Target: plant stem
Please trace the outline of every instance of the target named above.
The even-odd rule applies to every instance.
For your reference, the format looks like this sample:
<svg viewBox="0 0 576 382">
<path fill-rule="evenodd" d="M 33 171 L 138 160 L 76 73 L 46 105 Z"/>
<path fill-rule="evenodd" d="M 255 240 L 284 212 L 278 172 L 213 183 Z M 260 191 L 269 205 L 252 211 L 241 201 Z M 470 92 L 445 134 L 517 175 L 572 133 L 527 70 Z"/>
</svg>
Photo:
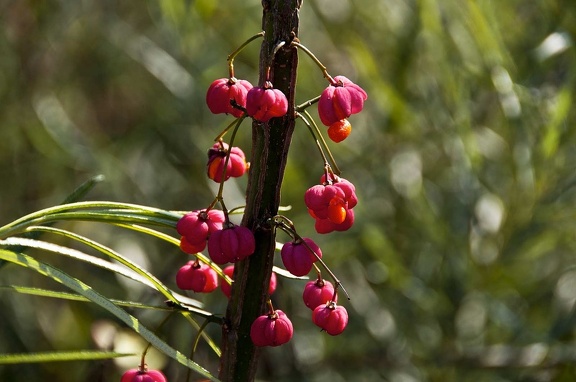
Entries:
<svg viewBox="0 0 576 382">
<path fill-rule="evenodd" d="M 235 265 L 234 284 L 226 315 L 227 322 L 223 329 L 222 353 L 219 378 L 223 381 L 237 381 L 248 382 L 254 380 L 258 364 L 259 350 L 252 342 L 250 336 L 250 328 L 254 320 L 264 312 L 268 296 L 267 291 L 272 271 L 275 246 L 275 238 L 274 227 L 269 224 L 269 220 L 277 214 L 280 202 L 280 191 L 295 121 L 294 95 L 296 82 L 297 52 L 289 43 L 274 54 L 274 50 L 279 41 L 291 42 L 298 33 L 298 11 L 301 0 L 263 0 L 263 28 L 265 34 L 261 49 L 260 58 L 259 85 L 263 86 L 269 66 L 275 89 L 281 90 L 288 98 L 288 112 L 285 117 L 271 119 L 268 123 L 252 122 L 252 146 L 251 165 L 247 189 L 245 213 L 242 223 L 253 231 L 256 239 L 256 249 L 253 255 Z"/>
<path fill-rule="evenodd" d="M 236 56 L 237 55 L 250 43 L 256 39 L 264 36 L 265 32 L 263 31 L 256 34 L 251 37 L 241 45 L 233 52 L 227 57 L 228 64 L 229 68 L 229 74 L 230 78 L 234 78 L 235 77 L 234 73 L 234 69 L 233 62 Z"/>
<path fill-rule="evenodd" d="M 331 85 L 334 85 L 338 83 L 328 74 L 326 66 L 322 64 L 320 60 L 307 48 L 303 45 L 296 41 L 292 41 L 292 45 L 297 47 L 305 52 L 316 64 L 321 70 L 323 74 L 324 77 L 329 81 Z"/>
<path fill-rule="evenodd" d="M 314 128 L 315 134 L 311 130 L 311 132 L 321 142 L 323 147 L 327 153 L 329 159 L 336 174 L 340 176 L 340 171 L 338 167 L 334 157 L 331 152 L 326 142 L 317 125 L 312 117 L 307 110 L 302 111 L 306 116 L 308 121 L 311 122 L 307 125 L 310 126 L 310 125 Z"/>
</svg>

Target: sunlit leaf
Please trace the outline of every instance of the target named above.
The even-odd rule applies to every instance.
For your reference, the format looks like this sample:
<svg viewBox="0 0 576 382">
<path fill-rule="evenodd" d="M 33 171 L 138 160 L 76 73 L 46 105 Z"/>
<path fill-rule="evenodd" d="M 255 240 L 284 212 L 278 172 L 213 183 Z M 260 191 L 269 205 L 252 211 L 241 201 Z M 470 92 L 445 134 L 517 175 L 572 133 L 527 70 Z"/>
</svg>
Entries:
<svg viewBox="0 0 576 382">
<path fill-rule="evenodd" d="M 171 358 L 195 371 L 199 374 L 211 380 L 217 380 L 211 373 L 173 348 L 154 334 L 154 333 L 141 324 L 139 320 L 122 309 L 81 281 L 68 275 L 60 270 L 42 262 L 37 261 L 33 258 L 27 255 L 6 250 L 0 248 L 0 259 L 31 269 L 60 283 L 80 294 L 105 309 L 138 333 L 158 350 Z"/>
<path fill-rule="evenodd" d="M 133 356 L 136 354 L 100 351 L 80 350 L 79 351 L 61 352 L 32 353 L 10 354 L 0 354 L 0 364 L 15 364 L 38 363 L 53 362 L 76 361 L 103 360 L 129 356 Z"/>
</svg>

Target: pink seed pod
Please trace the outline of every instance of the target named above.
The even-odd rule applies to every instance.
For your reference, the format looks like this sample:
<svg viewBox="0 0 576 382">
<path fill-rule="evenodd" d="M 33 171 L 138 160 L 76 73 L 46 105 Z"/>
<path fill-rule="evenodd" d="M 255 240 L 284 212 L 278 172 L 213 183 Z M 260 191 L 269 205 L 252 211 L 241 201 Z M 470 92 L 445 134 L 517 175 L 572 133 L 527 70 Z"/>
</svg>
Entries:
<svg viewBox="0 0 576 382">
<path fill-rule="evenodd" d="M 311 281 L 307 283 L 304 289 L 303 296 L 303 300 L 305 304 L 309 309 L 314 310 L 318 305 L 326 304 L 334 298 L 334 302 L 338 301 L 337 300 L 337 296 L 334 292 L 334 287 L 331 282 L 319 278 L 315 281 Z"/>
<path fill-rule="evenodd" d="M 232 102 L 234 102 L 239 106 L 245 108 L 246 106 L 246 99 L 248 91 L 254 86 L 251 83 L 245 80 L 239 80 L 233 77 L 231 78 L 221 78 L 213 81 L 208 90 L 206 96 L 206 102 L 211 112 L 215 114 L 225 113 L 230 114 L 237 118 L 243 114 L 242 110 L 232 106 Z"/>
<path fill-rule="evenodd" d="M 225 218 L 223 211 L 212 209 L 208 211 L 204 210 L 196 210 L 186 214 L 177 222 L 176 227 L 177 232 L 185 238 L 185 242 L 181 240 L 181 248 L 187 253 L 196 253 L 202 251 L 205 247 L 208 236 L 214 231 L 222 229 Z"/>
<path fill-rule="evenodd" d="M 251 327 L 250 336 L 255 346 L 278 346 L 287 343 L 293 337 L 293 325 L 284 312 L 280 310 L 275 310 L 274 312 L 268 315 L 259 316 L 253 323 Z"/>
<path fill-rule="evenodd" d="M 268 295 L 272 295 L 276 289 L 277 283 L 277 277 L 274 271 L 271 275 L 268 291 Z M 220 289 L 228 299 L 231 295 L 231 286 L 226 282 L 223 279 L 220 284 Z M 231 278 L 233 277 L 234 265 L 230 265 L 223 269 L 224 274 L 225 274 Z"/>
<path fill-rule="evenodd" d="M 190 261 L 180 268 L 176 276 L 176 282 L 178 287 L 183 290 L 192 290 L 198 293 L 209 293 L 218 287 L 218 276 L 216 272 L 207 265 L 198 261 Z"/>
<path fill-rule="evenodd" d="M 274 117 L 282 117 L 287 113 L 288 105 L 288 101 L 285 95 L 280 90 L 272 88 L 272 85 L 268 80 L 263 87 L 254 87 L 248 92 L 246 102 L 246 111 L 248 115 L 261 122 L 267 122 Z"/>
<path fill-rule="evenodd" d="M 303 238 L 303 241 L 294 241 L 285 243 L 281 250 L 281 255 L 284 266 L 289 272 L 296 276 L 303 276 L 309 273 L 314 263 L 317 259 L 312 250 L 321 258 L 322 254 L 321 250 L 313 240 L 309 238 Z M 307 244 L 306 246 L 303 242 Z"/>
<path fill-rule="evenodd" d="M 121 378 L 121 382 L 167 382 L 166 378 L 162 372 L 155 370 L 148 370 L 145 368 L 144 370 L 138 369 L 132 369 L 127 371 L 123 374 Z"/>
<path fill-rule="evenodd" d="M 226 281 L 222 280 L 221 279 L 220 288 L 221 290 L 227 298 L 230 298 L 231 294 L 231 285 L 229 285 Z M 229 265 L 223 269 L 223 273 L 228 276 L 228 277 L 233 278 L 234 269 L 234 265 Z"/>
<path fill-rule="evenodd" d="M 252 231 L 246 227 L 234 225 L 212 233 L 208 240 L 208 252 L 212 261 L 219 265 L 231 262 L 235 262 L 244 259 L 253 253 L 255 249 L 255 240 Z"/>
<path fill-rule="evenodd" d="M 248 168 L 248 164 L 244 152 L 238 147 L 233 147 L 230 149 L 228 144 L 223 142 L 216 142 L 208 151 L 207 173 L 208 177 L 218 183 L 222 182 L 224 171 L 224 167 L 226 163 L 226 157 L 230 151 L 230 155 L 226 167 L 226 172 L 224 180 L 227 180 L 231 177 L 240 177 L 245 174 Z"/>
<path fill-rule="evenodd" d="M 268 294 L 269 296 L 273 294 L 275 292 L 277 285 L 277 278 L 276 273 L 272 272 L 271 275 L 271 276 L 268 289 Z"/>
<path fill-rule="evenodd" d="M 324 219 L 328 218 L 330 204 L 334 199 L 345 203 L 345 194 L 343 190 L 332 185 L 316 185 L 309 188 L 305 193 L 304 197 L 306 206 L 313 211 L 317 218 Z"/>
<path fill-rule="evenodd" d="M 325 174 L 321 177 L 320 184 L 309 188 L 305 193 L 305 204 L 307 205 L 310 215 L 316 219 L 316 230 L 320 233 L 327 233 L 335 230 L 342 231 L 349 229 L 352 225 L 354 221 L 354 215 L 351 209 L 356 206 L 358 202 L 354 185 L 350 182 L 333 174 L 328 174 L 328 181 Z"/>
<path fill-rule="evenodd" d="M 362 88 L 343 76 L 337 76 L 333 78 L 335 82 L 327 87 L 321 94 L 318 104 L 318 111 L 320 119 L 324 125 L 329 126 L 341 120 L 346 119 L 353 114 L 359 113 L 363 108 L 364 101 L 367 99 L 367 94 Z"/>
<path fill-rule="evenodd" d="M 352 209 L 346 210 L 346 216 L 343 222 L 338 224 L 334 223 L 329 219 L 321 219 L 315 218 L 315 229 L 317 233 L 321 234 L 325 234 L 330 233 L 334 231 L 346 231 L 351 228 L 354 222 L 354 212 Z"/>
<path fill-rule="evenodd" d="M 346 310 L 343 306 L 338 306 L 335 302 L 331 301 L 329 302 L 318 306 L 314 309 L 312 318 L 314 323 L 329 334 L 334 336 L 342 333 L 346 327 L 348 322 L 348 314 Z"/>
<path fill-rule="evenodd" d="M 334 186 L 340 188 L 344 193 L 344 198 L 347 204 L 347 208 L 351 208 L 355 207 L 358 201 L 355 191 L 355 186 L 349 181 L 345 179 L 332 174 L 333 175 L 329 175 L 329 182 L 326 181 L 326 176 L 325 174 L 321 176 L 320 182 L 323 184 L 330 183 Z"/>
<path fill-rule="evenodd" d="M 180 241 L 180 248 L 184 253 L 191 254 L 195 254 L 200 252 L 204 250 L 206 246 L 206 241 L 204 241 L 199 244 L 193 244 L 189 243 L 185 236 L 181 236 Z"/>
</svg>

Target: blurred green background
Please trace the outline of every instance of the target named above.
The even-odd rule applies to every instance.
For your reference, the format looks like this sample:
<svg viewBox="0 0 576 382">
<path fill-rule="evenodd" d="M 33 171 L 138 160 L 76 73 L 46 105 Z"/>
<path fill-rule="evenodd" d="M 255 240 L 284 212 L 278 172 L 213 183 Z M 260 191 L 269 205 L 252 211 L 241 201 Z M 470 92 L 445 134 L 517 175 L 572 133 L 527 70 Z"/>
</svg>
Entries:
<svg viewBox="0 0 576 382">
<path fill-rule="evenodd" d="M 296 335 L 288 345 L 264 351 L 259 378 L 263 381 L 572 381 L 576 379 L 576 207 L 576 113 L 573 108 L 576 86 L 576 2 L 571 0 L 305 0 L 301 12 L 300 40 L 322 60 L 332 75 L 346 75 L 370 94 L 363 112 L 352 117 L 353 133 L 344 143 L 330 144 L 345 177 L 356 185 L 359 198 L 354 227 L 349 232 L 317 235 L 303 205 L 303 192 L 318 181 L 323 164 L 303 123 L 297 125 L 283 189 L 283 204 L 294 207 L 287 213 L 302 235 L 313 237 L 352 297 L 349 302 L 341 300 L 350 313 L 350 325 L 340 337 L 330 337 L 314 326 L 301 300 L 303 281 L 281 280 L 274 304 L 290 315 Z M 210 114 L 203 100 L 210 81 L 227 75 L 226 56 L 260 28 L 261 8 L 259 0 L 60 1 L 0 0 L 0 225 L 30 212 L 60 203 L 74 188 L 97 173 L 107 176 L 89 195 L 90 200 L 112 200 L 179 210 L 204 208 L 215 196 L 215 184 L 205 178 L 206 152 L 214 138 L 232 119 Z M 0 289 L 0 353 L 113 348 L 138 353 L 144 348 L 111 315 L 89 304 L 26 296 Z M 154 240 L 101 224 L 59 224 L 106 244 L 142 264 L 173 288 L 176 270 L 188 259 L 176 249 Z M 0 381 L 118 381 L 122 369 L 138 364 L 133 358 L 128 366 L 106 361 L 0 366 Z M 160 303 L 159 298 L 113 275 L 51 255 L 37 255 L 80 278 L 109 297 Z M 314 63 L 301 54 L 297 102 L 317 96 L 327 84 Z M 55 289 L 62 288 L 27 270 L 5 265 L 0 271 L 0 285 L 25 285 Z M 183 320 L 175 319 L 160 334 L 187 355 L 195 332 Z M 235 61 L 236 77 L 256 82 L 259 43 L 250 45 Z M 161 358 L 150 357 L 149 365 L 162 368 L 171 381 L 184 381 L 184 367 Z M 227 207 L 242 205 L 245 178 L 226 184 Z M 224 312 L 226 301 L 218 291 L 210 296 L 193 295 L 213 311 Z M 202 344 L 194 359 L 217 374 L 217 358 Z M 161 321 L 163 314 L 134 311 L 151 329 Z M 249 123 L 244 124 L 236 142 L 250 153 Z M 218 339 L 218 328 L 208 329 Z"/>
</svg>

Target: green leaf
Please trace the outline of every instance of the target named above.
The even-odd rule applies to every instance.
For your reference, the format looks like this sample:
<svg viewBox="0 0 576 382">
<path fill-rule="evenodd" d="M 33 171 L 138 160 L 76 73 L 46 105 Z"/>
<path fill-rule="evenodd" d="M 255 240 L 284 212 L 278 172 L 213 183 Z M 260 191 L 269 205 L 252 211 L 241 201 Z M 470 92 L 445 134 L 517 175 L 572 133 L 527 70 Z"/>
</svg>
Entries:
<svg viewBox="0 0 576 382">
<path fill-rule="evenodd" d="M 67 361 L 99 360 L 116 358 L 137 355 L 135 354 L 100 351 L 80 350 L 82 351 L 56 352 L 34 353 L 6 354 L 0 354 L 0 364 L 13 364 L 36 363 L 56 362 Z"/>
<path fill-rule="evenodd" d="M 157 290 L 156 285 L 145 276 L 142 275 L 138 272 L 145 272 L 136 265 L 136 271 L 104 260 L 73 249 L 45 242 L 19 238 L 8 238 L 4 242 L 0 241 L 0 246 L 4 243 L 17 243 L 25 247 L 31 247 L 68 256 L 75 259 L 88 262 L 96 266 L 112 271 Z M 192 314 L 203 317 L 218 324 L 222 324 L 222 318 L 201 309 L 202 303 L 186 296 L 181 295 L 170 290 L 164 286 L 168 292 L 173 297 L 168 300 L 174 303 L 169 308 L 180 310 L 182 315 L 191 323 L 194 328 L 198 329 L 200 326 L 191 315 Z M 89 240 L 73 233 L 56 228 L 40 226 L 42 227 L 29 227 L 29 229 L 33 229 L 37 228 L 54 233 L 60 233 L 71 238 L 77 237 L 85 240 Z M 202 336 L 218 357 L 221 353 L 219 348 L 213 340 L 203 331 Z M 129 259 L 124 260 L 131 263 Z M 94 244 L 99 245 L 98 243 L 92 242 Z M 122 257 L 118 254 L 115 255 Z"/>
<path fill-rule="evenodd" d="M 217 318 L 211 313 L 196 307 L 203 305 L 196 300 L 175 293 L 168 288 L 157 278 L 128 259 L 112 250 L 96 242 L 71 232 L 51 227 L 37 226 L 29 229 L 39 229 L 48 232 L 60 234 L 86 244 L 98 250 L 114 259 L 123 265 L 115 264 L 100 258 L 92 256 L 77 250 L 42 241 L 19 238 L 9 238 L 3 241 L 0 241 L 0 245 L 7 244 L 16 244 L 27 247 L 31 247 L 67 256 L 79 260 L 87 262 L 93 265 L 116 273 L 141 283 L 160 292 L 169 300 L 173 302 L 178 306 L 183 302 L 187 304 L 186 310 L 192 312 L 205 318 L 209 318 L 214 322 L 220 323 L 221 319 Z"/>
<path fill-rule="evenodd" d="M 292 274 L 286 270 L 278 267 L 277 266 L 273 266 L 273 272 L 275 272 L 277 274 L 286 278 L 292 279 L 303 280 L 309 280 L 309 277 L 307 276 L 296 276 Z"/>
<path fill-rule="evenodd" d="M 6 286 L 0 286 L 0 291 L 4 290 L 7 291 L 13 291 L 22 294 L 53 298 L 71 301 L 90 302 L 88 298 L 78 294 L 45 289 L 13 285 Z M 158 306 L 143 304 L 139 302 L 129 301 L 124 300 L 110 299 L 110 301 L 119 306 L 134 308 L 171 311 L 174 310 L 166 305 Z"/>
<path fill-rule="evenodd" d="M 80 201 L 91 190 L 96 186 L 96 184 L 104 180 L 104 175 L 97 175 L 82 184 L 77 188 L 68 196 L 64 200 L 62 204 L 67 204 Z M 36 232 L 38 233 L 27 233 L 24 237 L 32 239 L 38 239 L 42 233 Z M 16 252 L 24 252 L 26 247 L 20 247 L 16 246 L 16 247 L 10 249 Z M 6 263 L 4 262 L 0 262 L 0 268 Z"/>
<path fill-rule="evenodd" d="M 91 178 L 82 184 L 78 187 L 69 195 L 65 198 L 62 204 L 67 204 L 77 202 L 83 199 L 87 194 L 90 191 L 99 183 L 105 180 L 105 176 L 100 174 Z"/>
<path fill-rule="evenodd" d="M 165 227 L 174 228 L 177 221 L 181 218 L 182 214 L 151 207 L 125 203 L 102 201 L 91 201 L 89 202 L 79 202 L 66 204 L 52 207 L 37 211 L 22 217 L 0 228 L 0 238 L 5 238 L 22 232 L 29 226 L 49 223 L 60 220 L 95 221 L 111 223 L 135 223 L 159 225 Z"/>
<path fill-rule="evenodd" d="M 126 228 L 147 234 L 158 238 L 168 242 L 178 247 L 181 244 L 179 240 L 171 236 L 153 229 L 134 224 L 116 224 L 120 227 Z M 219 276 L 221 278 L 231 286 L 232 279 L 223 272 L 222 268 L 217 265 L 201 253 L 194 254 L 199 260 L 207 265 L 213 269 Z"/>
<path fill-rule="evenodd" d="M 79 280 L 48 264 L 40 262 L 25 254 L 2 249 L 0 249 L 0 259 L 31 269 L 64 285 L 87 298 L 105 309 L 127 325 L 149 342 L 158 350 L 171 358 L 195 371 L 199 374 L 213 381 L 218 381 L 211 373 L 198 364 L 188 358 L 183 354 L 169 345 L 140 323 L 138 319 L 117 306 L 104 296 L 94 290 L 88 285 Z"/>
</svg>

